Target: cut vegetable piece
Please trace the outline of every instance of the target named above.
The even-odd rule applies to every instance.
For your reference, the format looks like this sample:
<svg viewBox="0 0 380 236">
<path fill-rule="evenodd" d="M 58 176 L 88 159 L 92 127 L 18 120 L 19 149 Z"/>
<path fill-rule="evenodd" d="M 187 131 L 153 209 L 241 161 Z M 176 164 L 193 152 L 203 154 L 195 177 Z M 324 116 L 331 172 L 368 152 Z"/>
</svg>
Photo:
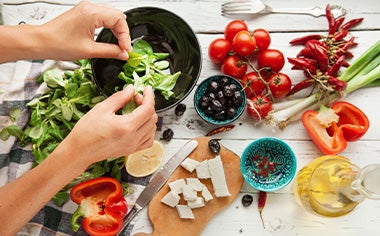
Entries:
<svg viewBox="0 0 380 236">
<path fill-rule="evenodd" d="M 193 213 L 191 209 L 188 205 L 177 205 L 176 208 L 180 218 L 183 219 L 194 219 L 194 217 Z"/>
<path fill-rule="evenodd" d="M 201 191 L 203 187 L 203 185 L 198 178 L 187 178 L 186 181 L 187 181 L 187 185 L 194 189 L 196 191 Z"/>
<path fill-rule="evenodd" d="M 220 155 L 218 155 L 214 158 L 208 160 L 209 172 L 210 170 L 211 175 L 211 179 L 213 186 L 215 195 L 218 197 L 224 197 L 231 196 L 230 192 L 229 192 L 226 180 L 222 161 Z"/>
<path fill-rule="evenodd" d="M 207 160 L 203 160 L 205 161 L 200 162 L 198 166 L 196 168 L 196 173 L 198 178 L 201 179 L 207 179 L 211 177 L 211 176 L 208 165 L 208 161 Z"/>
<path fill-rule="evenodd" d="M 201 192 L 202 196 L 206 202 L 207 202 L 213 199 L 213 197 L 209 190 L 208 189 L 206 185 L 203 185 L 202 191 Z"/>
<path fill-rule="evenodd" d="M 205 200 L 201 197 L 197 197 L 196 200 L 192 201 L 189 201 L 187 202 L 189 207 L 192 209 L 204 207 L 205 206 L 204 201 Z"/>
<path fill-rule="evenodd" d="M 183 188 L 186 184 L 185 180 L 183 179 L 179 179 L 177 180 L 176 180 L 168 184 L 169 187 L 172 192 L 173 190 L 173 193 L 179 194 L 183 192 Z"/>
<path fill-rule="evenodd" d="M 190 158 L 186 158 L 181 164 L 181 166 L 191 173 L 195 170 L 196 166 L 201 162 L 199 162 Z"/>
<path fill-rule="evenodd" d="M 188 201 L 192 201 L 196 200 L 197 196 L 197 191 L 192 188 L 191 186 L 187 185 L 186 184 L 183 188 L 183 194 L 184 200 Z"/>
<path fill-rule="evenodd" d="M 161 200 L 161 202 L 169 206 L 174 208 L 174 207 L 178 205 L 180 200 L 180 196 L 172 191 L 169 191 Z"/>
</svg>

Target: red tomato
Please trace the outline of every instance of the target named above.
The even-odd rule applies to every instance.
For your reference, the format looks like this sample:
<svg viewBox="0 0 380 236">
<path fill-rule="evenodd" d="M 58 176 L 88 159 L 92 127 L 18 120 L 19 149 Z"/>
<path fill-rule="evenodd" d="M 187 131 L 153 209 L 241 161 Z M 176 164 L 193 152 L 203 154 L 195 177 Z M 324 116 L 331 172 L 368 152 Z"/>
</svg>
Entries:
<svg viewBox="0 0 380 236">
<path fill-rule="evenodd" d="M 223 38 L 217 38 L 211 42 L 208 49 L 208 53 L 210 60 L 214 63 L 219 64 L 223 62 L 227 55 L 227 53 L 231 51 L 231 43 L 227 40 Z"/>
<path fill-rule="evenodd" d="M 245 90 L 247 98 L 251 98 L 250 99 L 258 95 L 261 95 L 265 89 L 266 88 L 265 83 L 261 80 L 256 72 L 249 72 L 243 77 L 241 81 L 243 85 L 245 88 Z"/>
<path fill-rule="evenodd" d="M 249 56 L 251 54 L 256 51 L 256 43 L 255 39 L 251 34 L 251 33 L 245 30 L 238 32 L 233 39 L 232 44 L 232 48 L 234 52 L 243 57 Z"/>
<path fill-rule="evenodd" d="M 266 96 L 259 95 L 251 99 L 247 99 L 247 112 L 249 116 L 253 119 L 258 121 L 264 119 L 272 109 L 272 103 L 271 99 L 267 96 Z"/>
<path fill-rule="evenodd" d="M 223 74 L 229 75 L 238 79 L 242 78 L 245 74 L 247 70 L 247 64 L 238 57 L 233 55 L 230 55 L 224 60 L 222 65 L 221 68 Z"/>
<path fill-rule="evenodd" d="M 233 39 L 237 33 L 243 30 L 248 30 L 248 26 L 247 25 L 244 21 L 240 20 L 232 20 L 232 21 L 228 23 L 225 29 L 224 33 L 225 39 L 226 39 L 231 42 L 233 41 Z"/>
<path fill-rule="evenodd" d="M 253 31 L 253 35 L 256 41 L 256 44 L 259 52 L 260 52 L 268 48 L 271 42 L 271 38 L 269 32 L 264 29 L 263 29 L 260 28 Z"/>
<path fill-rule="evenodd" d="M 283 73 L 276 73 L 278 74 L 273 74 L 269 79 L 269 88 L 271 91 L 274 98 L 281 98 L 286 96 L 289 92 L 291 88 L 292 83 L 291 82 L 291 78 L 290 80 L 289 76 Z"/>
<path fill-rule="evenodd" d="M 264 67 L 270 67 L 273 71 L 278 72 L 282 69 L 285 63 L 285 59 L 283 53 L 280 51 L 276 49 L 265 49 L 259 54 L 258 59 L 258 64 L 261 68 Z"/>
</svg>

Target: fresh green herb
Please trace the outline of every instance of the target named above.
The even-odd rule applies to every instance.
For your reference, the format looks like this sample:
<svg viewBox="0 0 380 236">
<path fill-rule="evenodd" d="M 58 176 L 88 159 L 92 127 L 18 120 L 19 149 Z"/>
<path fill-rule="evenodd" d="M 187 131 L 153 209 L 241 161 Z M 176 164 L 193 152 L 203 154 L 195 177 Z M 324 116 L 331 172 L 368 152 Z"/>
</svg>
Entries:
<svg viewBox="0 0 380 236">
<path fill-rule="evenodd" d="M 173 74 L 166 72 L 169 68 L 170 64 L 166 59 L 169 57 L 169 53 L 158 53 L 154 52 L 152 47 L 146 40 L 137 40 L 133 45 L 133 51 L 129 53 L 130 58 L 128 59 L 118 77 L 126 83 L 126 85 L 133 84 L 136 92 L 142 93 L 145 87 L 149 84 L 155 90 L 159 90 L 166 100 L 176 99 L 176 94 L 172 91 L 177 81 L 182 72 L 177 72 Z"/>
<path fill-rule="evenodd" d="M 21 113 L 21 108 L 15 108 L 10 110 L 10 118 L 13 124 L 4 128 L 0 132 L 0 138 L 5 140 L 12 136 L 17 137 L 20 141 L 20 145 L 32 144 L 32 152 L 35 158 L 34 162 L 34 166 L 40 164 L 59 144 L 69 133 L 72 129 L 77 121 L 97 103 L 104 99 L 97 87 L 92 81 L 92 71 L 90 65 L 89 60 L 81 60 L 77 62 L 81 67 L 73 71 L 68 71 L 62 72 L 56 69 L 52 69 L 47 71 L 40 76 L 37 81 L 46 83 L 50 90 L 30 101 L 27 105 L 30 111 L 30 118 L 28 124 L 24 130 L 16 124 L 17 120 Z M 59 206 L 65 203 L 69 198 L 67 191 L 76 184 L 83 181 L 105 175 L 111 176 L 121 181 L 121 171 L 124 165 L 124 158 L 120 157 L 95 163 L 89 169 L 66 186 L 52 199 Z"/>
</svg>

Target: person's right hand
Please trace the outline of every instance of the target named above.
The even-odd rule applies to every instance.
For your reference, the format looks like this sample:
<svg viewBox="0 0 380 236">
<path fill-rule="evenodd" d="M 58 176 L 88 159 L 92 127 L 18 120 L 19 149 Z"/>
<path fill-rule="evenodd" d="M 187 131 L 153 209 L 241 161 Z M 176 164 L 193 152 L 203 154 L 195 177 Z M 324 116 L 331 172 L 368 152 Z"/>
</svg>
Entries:
<svg viewBox="0 0 380 236">
<path fill-rule="evenodd" d="M 139 94 L 134 96 L 134 87 L 130 85 L 124 89 L 114 94 L 102 102 L 98 104 L 79 120 L 67 138 L 63 141 L 80 152 L 82 157 L 88 158 L 87 165 L 109 158 L 113 158 L 121 156 L 125 156 L 138 150 L 150 147 L 153 143 L 155 134 L 158 117 L 155 111 L 155 105 L 153 89 L 149 86 L 145 88 L 143 95 Z M 120 115 L 114 114 L 133 98 L 139 106 L 134 111 L 128 114 Z"/>
</svg>

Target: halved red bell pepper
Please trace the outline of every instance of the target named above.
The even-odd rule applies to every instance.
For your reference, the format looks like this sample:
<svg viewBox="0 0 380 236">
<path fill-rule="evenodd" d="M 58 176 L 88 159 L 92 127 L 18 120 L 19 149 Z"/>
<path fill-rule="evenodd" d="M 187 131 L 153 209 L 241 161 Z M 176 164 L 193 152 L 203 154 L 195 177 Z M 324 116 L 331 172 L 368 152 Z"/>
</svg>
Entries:
<svg viewBox="0 0 380 236">
<path fill-rule="evenodd" d="M 320 111 L 311 110 L 305 111 L 302 117 L 302 122 L 307 132 L 323 154 L 337 154 L 343 151 L 347 146 L 347 142 L 355 141 L 361 138 L 365 134 L 369 127 L 369 121 L 366 115 L 357 107 L 350 103 L 342 101 L 338 101 L 334 103 L 328 108 L 322 106 Z"/>
<path fill-rule="evenodd" d="M 123 224 L 123 220 L 128 210 L 128 206 L 123 194 L 123 189 L 119 181 L 113 178 L 107 177 L 98 177 L 78 184 L 71 189 L 70 196 L 71 200 L 79 205 L 72 217 L 71 226 L 74 231 L 77 231 L 80 227 L 79 223 L 77 222 L 80 217 L 84 217 L 82 224 L 83 228 L 88 234 L 93 236 L 98 235 L 107 236 L 116 235 L 121 229 Z"/>
</svg>

